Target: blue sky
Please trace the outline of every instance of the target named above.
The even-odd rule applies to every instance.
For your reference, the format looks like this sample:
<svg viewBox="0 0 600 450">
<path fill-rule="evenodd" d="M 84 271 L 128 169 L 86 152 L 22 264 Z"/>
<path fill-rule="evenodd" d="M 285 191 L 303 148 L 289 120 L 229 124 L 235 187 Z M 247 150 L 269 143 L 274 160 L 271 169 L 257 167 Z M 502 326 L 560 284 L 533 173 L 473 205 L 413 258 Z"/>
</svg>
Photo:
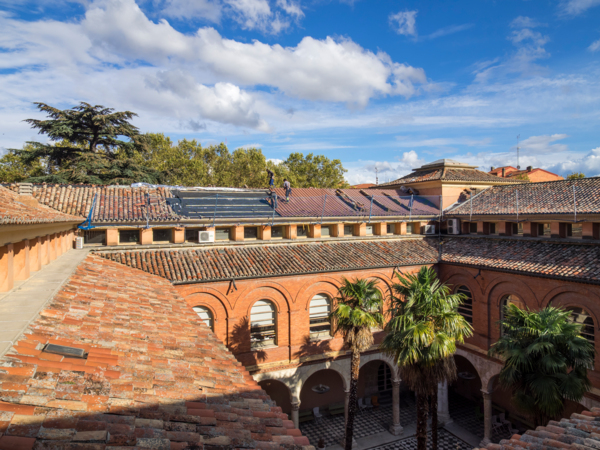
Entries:
<svg viewBox="0 0 600 450">
<path fill-rule="evenodd" d="M 489 171 L 489 166 L 516 165 L 516 141 L 520 134 L 521 166 L 533 165 L 565 174 L 579 170 L 590 176 L 600 172 L 600 0 L 394 1 L 362 0 L 0 0 L 0 149 L 19 147 L 27 140 L 40 139 L 22 119 L 39 116 L 30 103 L 39 101 L 66 108 L 84 101 L 139 113 L 135 122 L 142 131 L 163 132 L 175 139 L 194 138 L 207 145 L 224 141 L 229 147 L 258 146 L 271 159 L 285 159 L 290 152 L 317 153 L 343 160 L 350 183 L 374 182 L 377 167 L 380 181 L 397 178 L 424 163 L 444 157 L 469 162 Z"/>
</svg>

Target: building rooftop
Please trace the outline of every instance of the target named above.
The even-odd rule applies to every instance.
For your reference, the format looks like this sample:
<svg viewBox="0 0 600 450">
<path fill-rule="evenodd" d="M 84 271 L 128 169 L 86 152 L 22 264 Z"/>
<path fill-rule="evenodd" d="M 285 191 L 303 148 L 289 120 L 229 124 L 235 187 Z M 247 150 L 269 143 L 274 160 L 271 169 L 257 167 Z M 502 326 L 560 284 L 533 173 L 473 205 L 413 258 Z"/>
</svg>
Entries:
<svg viewBox="0 0 600 450">
<path fill-rule="evenodd" d="M 217 248 L 211 248 L 187 250 L 163 250 L 103 252 L 96 253 L 101 257 L 163 277 L 175 283 L 202 282 L 249 278 L 258 278 L 276 275 L 280 276 L 365 269 L 372 268 L 432 264 L 438 261 L 438 240 L 417 238 L 379 241 L 337 242 L 325 242 Z"/>
<path fill-rule="evenodd" d="M 106 446 L 165 449 L 203 448 L 237 448 L 275 450 L 308 448 L 308 442 L 233 356 L 189 307 L 166 280 L 90 254 L 26 332 L 0 363 L 0 449 L 33 449 L 70 448 L 102 449 Z M 53 352 L 47 344 L 70 347 L 69 353 L 85 352 L 84 357 Z"/>
<path fill-rule="evenodd" d="M 600 214 L 600 177 L 571 180 L 564 180 L 545 182 L 503 185 L 491 187 L 473 196 L 471 200 L 449 208 L 445 214 L 452 216 L 483 215 L 550 214 L 579 214 Z"/>
<path fill-rule="evenodd" d="M 518 239 L 492 238 L 456 238 L 443 238 L 441 262 L 446 263 L 487 268 L 495 270 L 574 281 L 579 281 L 596 284 L 600 284 L 600 247 L 596 244 L 591 244 Z"/>
<path fill-rule="evenodd" d="M 559 449 L 576 450 L 600 448 L 600 408 L 593 407 L 590 411 L 584 411 L 580 414 L 573 413 L 569 419 L 564 418 L 559 421 L 550 420 L 545 427 L 538 427 L 534 430 L 528 430 L 522 435 L 515 434 L 509 439 L 502 440 L 499 444 L 487 444 L 486 450 L 493 450 L 537 449 L 544 450 Z"/>
<path fill-rule="evenodd" d="M 65 222 L 71 222 L 76 223 L 81 222 L 85 219 L 80 216 L 61 212 L 44 205 L 29 204 L 22 201 L 19 194 L 0 186 L 0 225 L 19 225 L 48 223 Z"/>
</svg>

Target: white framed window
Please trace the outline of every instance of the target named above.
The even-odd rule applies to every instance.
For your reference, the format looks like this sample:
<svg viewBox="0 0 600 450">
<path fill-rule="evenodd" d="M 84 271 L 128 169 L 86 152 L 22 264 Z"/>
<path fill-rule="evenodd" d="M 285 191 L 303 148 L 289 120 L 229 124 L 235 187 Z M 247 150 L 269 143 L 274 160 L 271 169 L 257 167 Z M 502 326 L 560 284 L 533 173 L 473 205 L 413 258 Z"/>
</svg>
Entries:
<svg viewBox="0 0 600 450">
<path fill-rule="evenodd" d="M 250 319 L 251 347 L 254 348 L 258 348 L 277 345 L 276 326 L 276 309 L 273 303 L 268 300 L 259 300 L 252 306 Z"/>
<path fill-rule="evenodd" d="M 352 225 L 344 225 L 344 236 L 353 236 L 354 232 L 354 226 Z"/>
<path fill-rule="evenodd" d="M 331 229 L 329 225 L 322 225 L 321 228 L 321 237 L 330 237 L 331 235 Z"/>
<path fill-rule="evenodd" d="M 367 224 L 365 234 L 368 236 L 372 236 L 373 234 L 373 225 L 371 225 Z"/>
<path fill-rule="evenodd" d="M 458 311 L 466 320 L 469 324 L 473 325 L 473 309 L 472 294 L 468 287 L 462 286 L 457 287 L 456 293 L 463 294 L 467 297 L 463 301 L 461 305 L 458 306 Z"/>
<path fill-rule="evenodd" d="M 310 334 L 311 338 L 319 338 L 321 339 L 331 337 L 331 322 L 329 316 L 331 312 L 331 301 L 328 296 L 321 294 L 317 294 L 312 299 L 310 303 Z"/>
<path fill-rule="evenodd" d="M 201 320 L 213 331 L 214 331 L 214 319 L 211 310 L 206 307 L 200 306 L 196 306 L 192 308 L 198 315 Z"/>
</svg>

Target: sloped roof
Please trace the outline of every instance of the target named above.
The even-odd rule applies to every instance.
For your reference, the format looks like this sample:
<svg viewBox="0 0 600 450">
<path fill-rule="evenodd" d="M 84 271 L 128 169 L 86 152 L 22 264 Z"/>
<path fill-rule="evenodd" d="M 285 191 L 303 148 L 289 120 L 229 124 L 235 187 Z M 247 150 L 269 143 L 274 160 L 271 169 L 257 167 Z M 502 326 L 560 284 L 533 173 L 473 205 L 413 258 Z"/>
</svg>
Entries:
<svg viewBox="0 0 600 450">
<path fill-rule="evenodd" d="M 452 216 L 472 215 L 515 215 L 517 211 L 517 195 L 518 197 L 518 212 L 523 215 L 530 214 L 574 214 L 576 205 L 577 214 L 600 214 L 600 177 L 571 180 L 559 180 L 555 181 L 497 186 L 491 187 L 472 197 L 472 201 L 466 202 L 448 209 L 445 213 Z"/>
<path fill-rule="evenodd" d="M 584 411 L 580 414 L 573 413 L 569 419 L 564 418 L 559 421 L 550 420 L 545 427 L 541 426 L 533 430 L 526 431 L 523 435 L 515 434 L 509 439 L 501 440 L 499 444 L 488 444 L 486 448 L 490 450 L 517 450 L 525 449 L 529 450 L 536 449 L 544 450 L 557 449 L 578 450 L 596 448 L 600 448 L 600 408 L 593 407 L 590 411 Z"/>
<path fill-rule="evenodd" d="M 10 190 L 0 186 L 0 225 L 16 225 L 67 222 L 81 222 L 85 219 L 80 216 L 65 214 L 43 205 L 31 206 L 20 201 L 18 194 Z"/>
<path fill-rule="evenodd" d="M 419 196 L 412 197 L 403 191 L 370 189 L 363 194 L 357 189 L 340 190 L 344 195 L 337 195 L 335 189 L 293 188 L 290 202 L 285 202 L 285 192 L 283 188 L 274 189 L 280 199 L 274 212 L 268 190 L 245 189 L 227 190 L 209 189 L 182 189 L 175 187 L 146 187 L 75 185 L 53 185 L 39 184 L 32 187 L 33 196 L 41 203 L 66 214 L 76 214 L 87 217 L 94 204 L 91 220 L 94 224 L 112 223 L 143 222 L 147 220 L 153 223 L 175 223 L 192 219 L 262 218 L 301 217 L 352 217 L 377 216 L 436 216 L 440 211 L 427 197 Z M 348 202 L 346 197 L 352 198 L 363 207 Z M 6 186 L 16 191 L 19 187 L 14 184 Z M 370 196 L 376 196 L 371 208 Z M 388 200 L 393 196 L 397 200 Z"/>
<path fill-rule="evenodd" d="M 177 283 L 214 281 L 245 278 L 258 278 L 276 275 L 281 276 L 314 273 L 355 270 L 371 268 L 429 264 L 437 263 L 438 257 L 438 240 L 419 238 L 375 241 L 302 243 L 298 244 L 231 247 L 218 249 L 208 248 L 202 249 L 99 252 L 99 256 L 160 276 Z"/>
<path fill-rule="evenodd" d="M 418 169 L 407 175 L 391 182 L 381 184 L 378 186 L 392 186 L 416 183 L 438 180 L 447 181 L 460 181 L 499 184 L 497 183 L 515 183 L 515 180 L 507 180 L 476 169 L 464 168 L 442 167 L 439 166 L 434 168 L 422 170 Z"/>
<path fill-rule="evenodd" d="M 600 284 L 600 246 L 596 244 L 557 242 L 538 240 L 491 238 L 444 238 L 440 262 L 459 264 L 520 273 L 524 274 L 541 276 Z"/>
<path fill-rule="evenodd" d="M 166 449 L 203 448 L 238 448 L 271 450 L 298 449 L 309 444 L 288 419 L 166 280 L 90 255 L 80 266 L 52 302 L 28 328 L 24 336 L 0 362 L 0 448 L 32 449 L 77 448 L 102 449 L 106 446 Z M 88 358 L 65 357 L 44 350 L 48 343 L 83 349 Z"/>
</svg>

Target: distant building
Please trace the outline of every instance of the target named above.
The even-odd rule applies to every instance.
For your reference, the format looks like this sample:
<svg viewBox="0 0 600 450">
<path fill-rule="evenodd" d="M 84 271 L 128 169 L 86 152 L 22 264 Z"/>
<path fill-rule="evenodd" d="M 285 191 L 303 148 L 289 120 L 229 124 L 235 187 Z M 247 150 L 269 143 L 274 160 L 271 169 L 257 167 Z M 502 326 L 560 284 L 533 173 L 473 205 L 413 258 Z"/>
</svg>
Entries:
<svg viewBox="0 0 600 450">
<path fill-rule="evenodd" d="M 489 174 L 503 178 L 523 179 L 527 178 L 531 182 L 539 182 L 563 180 L 563 177 L 543 169 L 539 168 L 533 168 L 532 166 L 528 166 L 525 170 L 520 170 L 512 166 L 505 166 L 496 168 L 492 167 Z"/>
<path fill-rule="evenodd" d="M 350 188 L 357 189 L 363 189 L 370 188 L 374 186 L 377 186 L 373 183 L 361 183 L 363 184 L 359 184 L 351 186 L 350 187 Z"/>
</svg>

